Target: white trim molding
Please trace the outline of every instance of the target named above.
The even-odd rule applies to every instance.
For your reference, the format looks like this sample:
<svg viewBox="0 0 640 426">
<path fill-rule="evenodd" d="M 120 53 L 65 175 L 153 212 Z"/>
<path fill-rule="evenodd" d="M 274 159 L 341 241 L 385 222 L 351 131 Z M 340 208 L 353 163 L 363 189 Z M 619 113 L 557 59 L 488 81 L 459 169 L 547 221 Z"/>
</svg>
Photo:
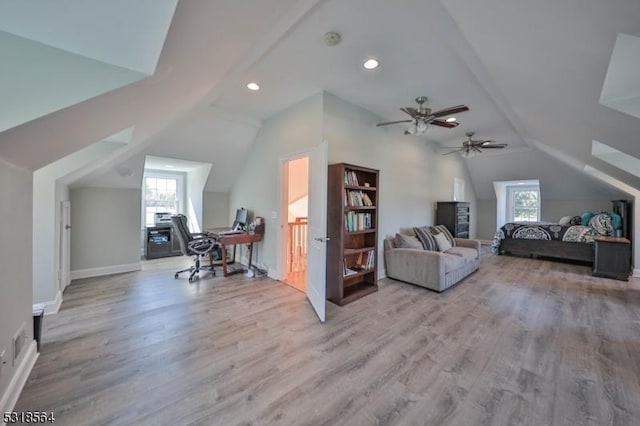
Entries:
<svg viewBox="0 0 640 426">
<path fill-rule="evenodd" d="M 379 268 L 378 271 L 377 275 L 377 279 L 380 280 L 386 278 L 386 269 L 384 268 Z"/>
<path fill-rule="evenodd" d="M 71 274 L 71 280 L 101 276 L 122 273 L 137 271 L 142 270 L 141 262 L 134 262 L 136 263 L 109 266 L 93 268 L 78 270 L 72 270 L 70 276 Z"/>
<path fill-rule="evenodd" d="M 640 277 L 640 269 L 634 268 L 633 271 L 632 276 L 635 277 Z"/>
<path fill-rule="evenodd" d="M 0 399 L 0 413 L 8 412 L 12 411 L 27 380 L 38 358 L 39 354 L 37 351 L 37 343 L 33 340 L 23 355 L 21 360 L 5 392 Z"/>
<path fill-rule="evenodd" d="M 62 292 L 59 289 L 54 300 L 45 302 L 44 303 L 45 308 L 44 313 L 45 315 L 56 314 L 59 310 L 63 300 Z"/>
</svg>

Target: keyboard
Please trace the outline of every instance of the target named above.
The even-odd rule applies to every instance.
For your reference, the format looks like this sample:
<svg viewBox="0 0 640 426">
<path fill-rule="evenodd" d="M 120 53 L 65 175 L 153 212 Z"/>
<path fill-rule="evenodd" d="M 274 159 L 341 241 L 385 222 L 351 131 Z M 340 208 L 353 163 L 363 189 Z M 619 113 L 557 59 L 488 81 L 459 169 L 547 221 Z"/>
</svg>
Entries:
<svg viewBox="0 0 640 426">
<path fill-rule="evenodd" d="M 216 233 L 219 235 L 229 235 L 240 234 L 244 233 L 244 231 L 238 230 L 225 230 L 227 231 L 223 231 Z"/>
</svg>

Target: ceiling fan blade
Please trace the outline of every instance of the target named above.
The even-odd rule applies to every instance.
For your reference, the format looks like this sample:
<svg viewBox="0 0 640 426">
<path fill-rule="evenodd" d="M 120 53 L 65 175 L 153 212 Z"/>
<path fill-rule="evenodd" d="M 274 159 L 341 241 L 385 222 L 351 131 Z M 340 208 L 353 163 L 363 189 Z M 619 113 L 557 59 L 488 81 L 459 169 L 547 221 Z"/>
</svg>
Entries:
<svg viewBox="0 0 640 426">
<path fill-rule="evenodd" d="M 490 148 L 497 149 L 495 148 L 501 149 L 506 147 L 508 145 L 506 144 L 493 144 L 489 145 L 481 145 L 480 147 L 483 149 L 492 149 Z"/>
<path fill-rule="evenodd" d="M 467 111 L 470 109 L 465 105 L 458 105 L 452 107 L 446 108 L 438 111 L 432 112 L 430 116 L 436 117 L 440 117 L 448 115 L 455 114 L 461 112 Z"/>
<path fill-rule="evenodd" d="M 457 122 L 447 122 L 444 120 L 434 119 L 429 122 L 429 124 L 447 128 L 454 128 L 458 126 L 460 124 Z"/>
<path fill-rule="evenodd" d="M 392 124 L 405 123 L 410 123 L 414 121 L 415 120 L 401 120 L 397 121 L 385 122 L 376 124 L 376 126 L 383 126 Z"/>
<path fill-rule="evenodd" d="M 404 107 L 406 108 L 401 108 L 399 109 L 412 117 L 416 117 L 416 116 L 420 115 L 418 111 L 414 108 L 410 107 Z"/>
<path fill-rule="evenodd" d="M 459 148 L 443 154 L 443 155 L 447 155 L 458 152 L 465 151 L 468 149 L 466 148 Z"/>
</svg>

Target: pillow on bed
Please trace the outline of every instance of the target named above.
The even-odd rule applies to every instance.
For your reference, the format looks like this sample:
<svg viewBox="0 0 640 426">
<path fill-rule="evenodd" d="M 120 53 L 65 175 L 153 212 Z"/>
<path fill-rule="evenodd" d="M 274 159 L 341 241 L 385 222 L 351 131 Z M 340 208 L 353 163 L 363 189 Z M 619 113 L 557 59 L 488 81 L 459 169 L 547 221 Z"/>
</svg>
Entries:
<svg viewBox="0 0 640 426">
<path fill-rule="evenodd" d="M 575 226 L 576 225 L 580 225 L 582 224 L 582 220 L 581 216 L 574 216 L 570 221 L 569 225 Z"/>
<path fill-rule="evenodd" d="M 621 229 L 622 227 L 622 220 L 621 216 L 616 213 L 611 212 L 609 215 L 611 219 L 612 225 L 615 230 Z"/>
<path fill-rule="evenodd" d="M 572 219 L 572 216 L 563 216 L 558 222 L 559 225 L 568 225 Z"/>
<path fill-rule="evenodd" d="M 585 226 L 589 226 L 589 223 L 591 219 L 594 215 L 593 212 L 589 211 L 586 212 L 581 215 L 581 225 Z"/>
<path fill-rule="evenodd" d="M 589 222 L 589 226 L 593 228 L 601 235 L 608 235 L 613 233 L 613 227 L 611 217 L 606 213 L 600 213 L 595 215 L 591 218 Z"/>
</svg>

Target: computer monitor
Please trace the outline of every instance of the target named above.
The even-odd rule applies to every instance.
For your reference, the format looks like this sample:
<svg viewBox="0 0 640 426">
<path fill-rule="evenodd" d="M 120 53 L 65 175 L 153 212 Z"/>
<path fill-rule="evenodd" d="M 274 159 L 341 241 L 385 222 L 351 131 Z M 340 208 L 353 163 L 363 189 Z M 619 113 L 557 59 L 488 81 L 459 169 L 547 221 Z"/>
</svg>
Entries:
<svg viewBox="0 0 640 426">
<path fill-rule="evenodd" d="M 233 230 L 244 230 L 246 226 L 247 222 L 247 216 L 248 218 L 247 210 L 244 208 L 240 208 L 236 210 L 236 215 L 232 227 Z"/>
</svg>

